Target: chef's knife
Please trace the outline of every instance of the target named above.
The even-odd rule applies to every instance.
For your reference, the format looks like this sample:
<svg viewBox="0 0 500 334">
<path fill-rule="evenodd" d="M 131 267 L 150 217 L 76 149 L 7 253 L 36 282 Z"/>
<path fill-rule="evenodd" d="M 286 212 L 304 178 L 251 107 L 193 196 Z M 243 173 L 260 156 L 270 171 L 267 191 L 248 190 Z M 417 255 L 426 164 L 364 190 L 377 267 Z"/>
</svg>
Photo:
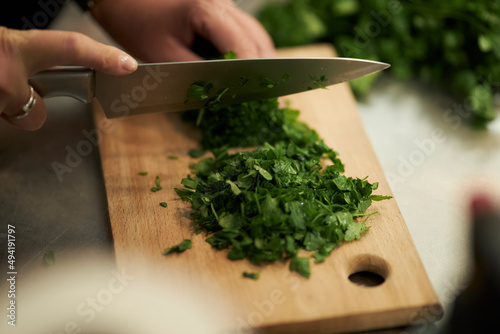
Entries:
<svg viewBox="0 0 500 334">
<path fill-rule="evenodd" d="M 388 68 L 388 64 L 372 61 L 348 58 L 333 58 L 278 58 L 210 60 L 183 62 L 140 64 L 137 70 L 129 75 L 121 76 L 108 75 L 89 68 L 79 67 L 56 67 L 36 74 L 30 78 L 29 82 L 42 97 L 71 96 L 89 104 L 96 97 L 108 118 L 122 117 L 137 114 L 165 111 L 178 111 L 202 108 L 208 101 L 216 99 L 223 104 L 232 104 L 261 99 L 277 97 L 328 86 L 361 77 Z M 195 98 L 188 96 L 188 92 L 194 83 L 207 93 Z"/>
</svg>

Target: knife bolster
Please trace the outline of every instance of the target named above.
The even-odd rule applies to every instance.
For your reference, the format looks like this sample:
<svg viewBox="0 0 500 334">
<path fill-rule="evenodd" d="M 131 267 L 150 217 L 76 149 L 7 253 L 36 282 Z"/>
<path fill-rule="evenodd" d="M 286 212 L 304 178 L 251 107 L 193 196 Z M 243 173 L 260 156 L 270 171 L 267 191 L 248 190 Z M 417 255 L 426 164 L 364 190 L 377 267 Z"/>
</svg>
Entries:
<svg viewBox="0 0 500 334">
<path fill-rule="evenodd" d="M 90 68 L 75 66 L 61 66 L 59 67 L 55 67 L 39 72 L 29 78 L 29 82 L 41 97 L 46 98 L 60 96 L 67 96 L 75 98 L 86 103 L 90 103 L 93 99 L 95 95 L 95 71 Z"/>
</svg>

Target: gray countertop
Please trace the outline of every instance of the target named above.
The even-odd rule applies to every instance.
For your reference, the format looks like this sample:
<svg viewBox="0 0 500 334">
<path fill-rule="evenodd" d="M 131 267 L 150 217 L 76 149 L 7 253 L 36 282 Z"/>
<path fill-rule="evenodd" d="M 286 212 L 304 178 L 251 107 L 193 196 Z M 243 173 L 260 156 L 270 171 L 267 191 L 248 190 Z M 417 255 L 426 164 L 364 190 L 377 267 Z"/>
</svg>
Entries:
<svg viewBox="0 0 500 334">
<path fill-rule="evenodd" d="M 56 163 L 64 164 L 71 148 L 75 149 L 80 141 L 85 140 L 84 130 L 92 131 L 93 127 L 90 107 L 68 98 L 59 98 L 45 101 L 50 112 L 47 122 L 39 131 L 27 132 L 12 128 L 3 122 L 0 125 L 0 220 L 2 224 L 0 235 L 2 241 L 6 239 L 7 223 L 16 227 L 16 264 L 19 271 L 43 265 L 43 256 L 46 251 L 53 249 L 59 252 L 76 252 L 80 249 L 93 248 L 109 252 L 112 248 L 107 213 L 105 189 L 101 173 L 99 154 L 97 146 L 73 168 L 63 173 L 58 178 Z M 0 251 L 0 268 L 4 269 L 7 261 L 6 248 Z"/>
</svg>

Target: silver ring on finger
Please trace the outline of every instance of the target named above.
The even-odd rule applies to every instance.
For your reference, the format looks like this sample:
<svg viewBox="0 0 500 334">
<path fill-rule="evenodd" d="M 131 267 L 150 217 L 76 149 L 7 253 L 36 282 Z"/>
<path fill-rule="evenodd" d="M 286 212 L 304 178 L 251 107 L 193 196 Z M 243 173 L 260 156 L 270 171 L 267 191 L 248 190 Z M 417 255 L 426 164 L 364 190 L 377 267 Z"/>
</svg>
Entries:
<svg viewBox="0 0 500 334">
<path fill-rule="evenodd" d="M 28 100 L 26 104 L 21 108 L 22 110 L 22 112 L 14 116 L 15 119 L 17 120 L 22 119 L 28 116 L 30 112 L 36 103 L 36 99 L 33 87 L 30 85 L 29 84 L 30 91 L 30 95 Z"/>
</svg>

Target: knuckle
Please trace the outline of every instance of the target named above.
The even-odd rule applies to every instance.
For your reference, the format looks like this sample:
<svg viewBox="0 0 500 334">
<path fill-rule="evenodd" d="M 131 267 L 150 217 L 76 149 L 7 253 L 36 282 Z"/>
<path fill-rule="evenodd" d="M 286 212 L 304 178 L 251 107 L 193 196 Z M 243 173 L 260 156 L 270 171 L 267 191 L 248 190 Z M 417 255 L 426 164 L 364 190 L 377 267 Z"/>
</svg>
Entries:
<svg viewBox="0 0 500 334">
<path fill-rule="evenodd" d="M 0 77 L 0 104 L 1 108 L 0 113 L 8 115 L 17 113 L 29 99 L 29 91 L 27 88 L 27 76 L 23 63 L 23 59 L 22 55 L 18 53 L 26 41 L 27 36 L 25 32 L 13 30 L 4 27 L 0 27 L 0 67 L 2 70 Z"/>
<path fill-rule="evenodd" d="M 210 13 L 209 9 L 207 8 L 211 5 L 208 3 L 214 0 L 208 0 L 206 3 L 201 1 L 195 1 L 192 6 L 187 9 L 187 13 L 188 21 L 196 27 L 199 28 L 202 26 L 206 25 L 207 17 Z"/>
<path fill-rule="evenodd" d="M 215 21 L 222 21 L 225 19 L 225 15 L 231 8 L 232 3 L 228 1 L 224 0 L 195 0 L 191 5 L 189 9 L 189 19 L 199 30 L 203 31 L 207 31 L 211 29 L 211 24 Z"/>
<path fill-rule="evenodd" d="M 67 32 L 64 36 L 61 42 L 63 52 L 70 55 L 75 58 L 79 58 L 82 54 L 84 52 L 84 48 L 82 47 L 85 37 L 83 34 L 75 32 Z"/>
<path fill-rule="evenodd" d="M 1 47 L 2 51 L 6 50 L 10 44 L 10 39 L 8 34 L 8 30 L 6 27 L 0 26 L 0 37 Z"/>
<path fill-rule="evenodd" d="M 221 1 L 217 0 L 195 0 L 192 4 L 192 8 L 196 8 L 201 9 L 199 8 L 206 9 L 213 8 Z"/>
<path fill-rule="evenodd" d="M 18 45 L 20 41 L 16 36 L 14 36 L 18 34 L 12 32 L 12 30 L 2 26 L 0 26 L 0 46 L 3 57 L 4 56 L 12 55 L 16 53 L 18 49 Z"/>
<path fill-rule="evenodd" d="M 66 52 L 74 62 L 83 62 L 105 71 L 111 69 L 116 65 L 115 60 L 116 59 L 114 50 L 112 47 L 104 46 L 94 41 L 85 35 L 77 32 L 70 32 L 64 36 L 62 43 L 63 43 L 63 52 Z M 94 51 L 90 52 L 91 47 Z"/>
</svg>

